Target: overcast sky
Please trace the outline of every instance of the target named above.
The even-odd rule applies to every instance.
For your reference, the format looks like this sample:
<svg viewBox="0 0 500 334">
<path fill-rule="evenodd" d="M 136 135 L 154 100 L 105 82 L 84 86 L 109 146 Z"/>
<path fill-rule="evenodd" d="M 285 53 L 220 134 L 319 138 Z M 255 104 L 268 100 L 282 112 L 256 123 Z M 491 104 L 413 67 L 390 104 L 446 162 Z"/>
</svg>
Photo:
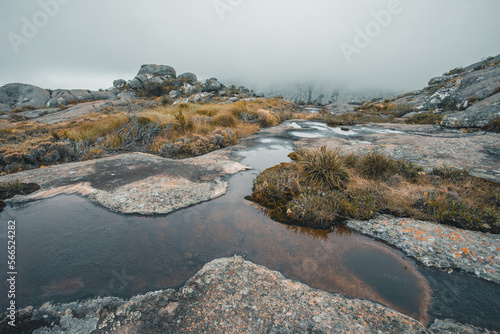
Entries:
<svg viewBox="0 0 500 334">
<path fill-rule="evenodd" d="M 199 78 L 218 77 L 223 83 L 242 82 L 261 86 L 317 80 L 344 87 L 355 87 L 401 90 L 421 89 L 430 78 L 458 66 L 464 66 L 500 52 L 500 0 L 183 0 L 0 0 L 0 85 L 12 82 L 30 83 L 46 88 L 79 88 L 94 89 L 111 87 L 114 79 L 133 79 L 142 64 L 153 63 L 173 66 L 179 74 L 187 71 L 194 72 Z"/>
</svg>

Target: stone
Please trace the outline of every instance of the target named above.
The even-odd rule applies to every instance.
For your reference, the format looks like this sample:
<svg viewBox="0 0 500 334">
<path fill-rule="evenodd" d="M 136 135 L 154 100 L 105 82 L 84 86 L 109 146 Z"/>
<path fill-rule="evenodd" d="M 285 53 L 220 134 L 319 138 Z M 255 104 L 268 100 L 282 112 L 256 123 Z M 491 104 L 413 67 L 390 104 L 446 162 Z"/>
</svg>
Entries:
<svg viewBox="0 0 500 334">
<path fill-rule="evenodd" d="M 496 118 L 500 118 L 500 93 L 498 93 L 477 103 L 476 103 L 465 110 L 445 116 L 441 123 L 442 126 L 450 128 L 466 128 L 468 127 L 481 128 L 487 125 L 492 120 Z"/>
<path fill-rule="evenodd" d="M 115 80 L 113 81 L 113 85 L 116 89 L 117 88 L 121 89 L 125 87 L 126 83 L 127 82 L 123 79 L 117 79 L 119 80 Z"/>
<path fill-rule="evenodd" d="M 21 108 L 29 106 L 37 108 L 45 107 L 50 98 L 50 93 L 46 90 L 33 85 L 17 83 L 12 83 L 0 87 L 0 108 L 7 110 Z"/>
<path fill-rule="evenodd" d="M 70 90 L 69 93 L 74 96 L 74 100 L 75 99 L 79 102 L 90 101 L 94 99 L 90 91 L 86 90 L 80 90 L 76 89 L 74 90 Z"/>
<path fill-rule="evenodd" d="M 185 72 L 187 73 L 183 73 L 178 76 L 179 79 L 184 79 L 191 83 L 196 83 L 198 80 L 196 75 L 190 72 Z"/>
<path fill-rule="evenodd" d="M 211 78 L 206 80 L 202 88 L 203 92 L 216 92 L 220 91 L 223 87 L 222 83 L 221 83 L 215 78 Z"/>
<path fill-rule="evenodd" d="M 128 83 L 131 89 L 135 90 L 142 89 L 143 87 L 142 81 L 140 81 L 136 76 L 135 78 L 129 81 Z"/>
<path fill-rule="evenodd" d="M 321 333 L 429 333 L 420 322 L 382 305 L 363 300 L 352 299 L 311 288 L 299 282 L 287 279 L 280 273 L 236 257 L 213 260 L 207 264 L 178 291 L 171 289 L 151 292 L 125 300 L 114 297 L 99 298 L 91 300 L 60 305 L 47 303 L 38 308 L 28 308 L 18 311 L 16 329 L 20 331 L 30 329 L 37 333 L 186 333 Z M 6 317 L 0 325 L 6 325 Z"/>
<path fill-rule="evenodd" d="M 115 100 L 117 99 L 116 95 L 111 92 L 107 91 L 89 91 L 89 92 L 93 98 L 93 100 Z"/>
<path fill-rule="evenodd" d="M 449 76 L 445 75 L 443 76 L 435 77 L 431 79 L 428 83 L 429 87 L 430 86 L 443 83 L 448 81 L 454 78 L 452 77 L 454 76 Z"/>
<path fill-rule="evenodd" d="M 453 97 L 453 101 L 458 107 L 463 106 L 465 102 L 481 101 L 492 95 L 494 91 L 500 87 L 500 67 L 496 67 L 492 68 L 487 68 L 483 70 L 475 71 L 468 74 L 462 79 L 460 85 L 455 93 Z"/>
<path fill-rule="evenodd" d="M 145 82 L 143 82 L 144 86 L 145 89 L 151 92 L 156 90 L 159 89 L 165 85 L 165 81 L 159 77 L 155 77 Z"/>
<path fill-rule="evenodd" d="M 169 97 L 173 99 L 176 99 L 180 97 L 180 93 L 176 90 L 173 90 L 169 92 Z"/>
<path fill-rule="evenodd" d="M 182 88 L 183 92 L 187 95 L 191 95 L 197 92 L 197 91 L 196 87 L 188 83 L 185 83 Z"/>
<path fill-rule="evenodd" d="M 170 66 L 164 65 L 159 65 L 150 64 L 146 65 L 142 65 L 140 71 L 139 69 L 138 75 L 149 75 L 153 77 L 156 76 L 161 76 L 165 75 L 172 76 L 174 79 L 176 76 L 176 72 L 174 68 Z"/>
<path fill-rule="evenodd" d="M 214 95 L 213 93 L 203 92 L 204 93 L 199 93 L 189 98 L 189 101 L 193 103 L 206 103 L 211 101 Z"/>
</svg>

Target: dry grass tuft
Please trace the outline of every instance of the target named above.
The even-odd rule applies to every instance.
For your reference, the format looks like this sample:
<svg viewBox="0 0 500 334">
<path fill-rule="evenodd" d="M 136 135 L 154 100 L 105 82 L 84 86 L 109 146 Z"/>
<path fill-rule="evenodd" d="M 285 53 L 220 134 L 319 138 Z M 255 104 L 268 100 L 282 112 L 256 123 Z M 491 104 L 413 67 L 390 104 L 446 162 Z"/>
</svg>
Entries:
<svg viewBox="0 0 500 334">
<path fill-rule="evenodd" d="M 324 148 L 317 150 L 300 150 L 292 154 L 293 162 L 273 167 L 261 173 L 255 180 L 251 199 L 271 209 L 271 217 L 276 220 L 288 223 L 326 229 L 347 219 L 371 219 L 377 212 L 390 214 L 400 217 L 411 217 L 455 226 L 466 229 L 495 233 L 500 233 L 500 184 L 490 181 L 470 176 L 466 171 L 445 166 L 437 168 L 430 174 L 423 173 L 422 169 L 406 161 L 396 160 L 377 152 L 372 152 L 365 155 L 353 155 L 341 156 L 338 151 L 331 151 Z"/>
</svg>

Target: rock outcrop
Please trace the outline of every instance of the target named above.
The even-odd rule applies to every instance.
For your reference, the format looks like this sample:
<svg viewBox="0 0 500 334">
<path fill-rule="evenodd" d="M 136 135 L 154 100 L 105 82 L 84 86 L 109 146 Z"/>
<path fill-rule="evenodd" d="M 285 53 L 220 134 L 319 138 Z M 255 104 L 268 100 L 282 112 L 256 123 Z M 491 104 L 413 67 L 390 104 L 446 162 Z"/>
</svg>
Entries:
<svg viewBox="0 0 500 334">
<path fill-rule="evenodd" d="M 112 101 L 119 99 L 124 100 L 129 100 L 138 96 L 165 96 L 178 103 L 183 102 L 202 103 L 211 102 L 213 96 L 218 95 L 224 103 L 229 99 L 233 102 L 243 98 L 262 96 L 243 86 L 232 86 L 228 88 L 215 78 L 208 79 L 204 82 L 199 82 L 195 73 L 187 72 L 177 76 L 174 68 L 166 65 L 147 64 L 142 66 L 135 77 L 127 82 L 123 79 L 113 80 L 113 87 L 107 90 L 94 91 L 79 89 L 66 90 L 68 89 L 47 90 L 33 85 L 14 83 L 0 87 L 0 112 L 4 113 L 3 118 L 9 118 L 9 112 L 18 108 L 17 112 L 37 111 L 26 116 L 29 118 L 35 118 L 40 114 L 45 114 L 55 112 L 54 108 L 64 109 L 65 106 L 84 102 L 105 100 Z M 38 110 L 47 107 L 46 111 Z"/>
<path fill-rule="evenodd" d="M 179 75 L 178 78 L 187 80 L 189 82 L 193 84 L 197 82 L 198 80 L 196 75 L 190 72 L 186 72 Z"/>
<path fill-rule="evenodd" d="M 485 128 L 492 120 L 500 118 L 500 54 L 463 68 L 457 68 L 439 77 L 431 79 L 428 86 L 422 90 L 400 96 L 393 100 L 393 103 L 409 104 L 422 113 L 442 113 L 444 117 L 441 125 L 450 128 Z"/>
<path fill-rule="evenodd" d="M 51 97 L 50 93 L 46 90 L 39 87 L 27 84 L 17 83 L 12 83 L 0 87 L 0 111 L 16 109 L 20 109 L 28 107 L 33 108 L 40 108 L 45 106 Z"/>
<path fill-rule="evenodd" d="M 384 306 L 363 300 L 351 299 L 311 288 L 301 283 L 284 278 L 280 273 L 244 260 L 240 257 L 215 260 L 207 264 L 193 277 L 184 286 L 180 291 L 168 290 L 152 292 L 125 300 L 113 297 L 100 298 L 80 303 L 57 305 L 48 303 L 39 308 L 27 307 L 16 314 L 18 331 L 29 330 L 37 334 L 64 333 L 270 333 L 445 333 L 458 331 L 472 333 L 482 333 L 476 328 L 437 319 L 428 330 L 419 322 Z M 9 318 L 4 318 L 0 325 L 0 330 L 7 331 Z"/>
</svg>

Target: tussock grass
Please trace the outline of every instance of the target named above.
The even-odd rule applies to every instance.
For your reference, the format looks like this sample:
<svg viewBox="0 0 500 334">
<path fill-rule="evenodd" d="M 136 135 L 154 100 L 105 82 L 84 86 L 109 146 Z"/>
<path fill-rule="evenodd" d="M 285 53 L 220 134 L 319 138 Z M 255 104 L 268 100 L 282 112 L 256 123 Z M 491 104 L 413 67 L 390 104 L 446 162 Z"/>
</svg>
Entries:
<svg viewBox="0 0 500 334">
<path fill-rule="evenodd" d="M 56 163 L 91 159 L 119 153 L 135 151 L 157 154 L 168 157 L 188 157 L 202 154 L 237 143 L 238 139 L 258 132 L 261 128 L 273 126 L 286 119 L 294 118 L 296 111 L 294 104 L 278 98 L 249 101 L 244 100 L 231 104 L 208 103 L 204 104 L 189 104 L 183 103 L 172 105 L 162 97 L 135 100 L 127 104 L 103 108 L 102 112 L 88 115 L 55 125 L 24 121 L 14 121 L 0 120 L 0 173 L 10 173 Z"/>
<path fill-rule="evenodd" d="M 315 150 L 300 150 L 290 155 L 294 161 L 276 166 L 264 171 L 255 179 L 250 199 L 270 209 L 270 214 L 273 219 L 290 224 L 326 229 L 347 219 L 371 219 L 378 213 L 391 214 L 400 217 L 411 217 L 455 226 L 466 229 L 500 234 L 500 184 L 487 180 L 471 176 L 465 170 L 444 166 L 436 168 L 429 174 L 424 173 L 422 169 L 406 161 L 393 159 L 379 152 L 372 152 L 362 155 L 341 155 L 339 151 L 333 151 L 323 147 Z"/>
<path fill-rule="evenodd" d="M 297 163 L 305 179 L 321 188 L 338 189 L 344 188 L 349 178 L 349 176 L 344 166 L 344 160 L 337 150 L 329 150 L 324 146 L 317 150 L 300 150 L 296 152 L 297 156 Z"/>
</svg>

